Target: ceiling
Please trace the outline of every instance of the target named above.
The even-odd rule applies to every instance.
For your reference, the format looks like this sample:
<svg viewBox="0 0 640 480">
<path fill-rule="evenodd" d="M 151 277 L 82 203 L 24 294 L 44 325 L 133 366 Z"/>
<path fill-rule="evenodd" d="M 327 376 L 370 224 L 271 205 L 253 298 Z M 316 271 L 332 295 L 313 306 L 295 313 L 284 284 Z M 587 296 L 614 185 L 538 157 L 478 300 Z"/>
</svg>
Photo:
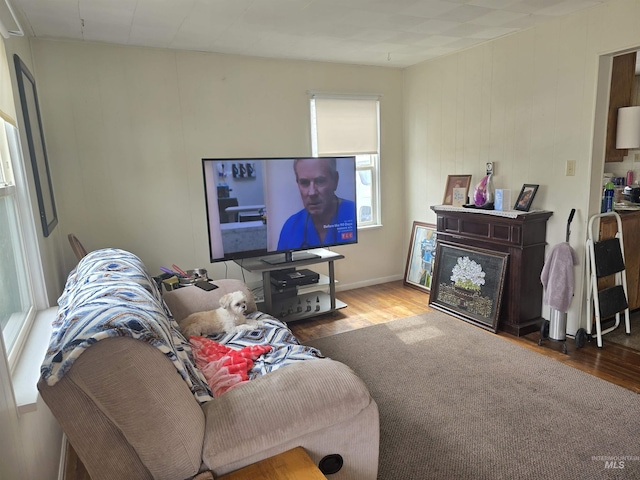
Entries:
<svg viewBox="0 0 640 480">
<path fill-rule="evenodd" d="M 519 31 L 604 2 L 604 0 L 9 0 L 22 28 L 27 35 L 45 39 L 63 39 L 279 58 L 396 67 L 405 67 Z M 11 20 L 2 15 L 2 21 L 10 31 Z"/>
</svg>

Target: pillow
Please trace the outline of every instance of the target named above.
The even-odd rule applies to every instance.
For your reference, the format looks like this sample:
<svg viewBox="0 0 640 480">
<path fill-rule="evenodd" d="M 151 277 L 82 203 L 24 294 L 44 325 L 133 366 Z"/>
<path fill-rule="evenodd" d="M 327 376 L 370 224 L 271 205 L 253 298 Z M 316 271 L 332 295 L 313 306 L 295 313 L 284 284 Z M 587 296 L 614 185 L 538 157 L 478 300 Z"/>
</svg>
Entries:
<svg viewBox="0 0 640 480">
<path fill-rule="evenodd" d="M 213 280 L 212 283 L 220 288 L 213 290 L 207 291 L 195 286 L 182 287 L 164 294 L 163 298 L 174 319 L 179 323 L 190 314 L 201 311 L 213 310 L 219 308 L 219 301 L 221 297 L 228 293 L 239 291 L 244 291 L 248 300 L 246 314 L 258 311 L 253 294 L 246 284 L 240 280 L 232 279 Z"/>
</svg>

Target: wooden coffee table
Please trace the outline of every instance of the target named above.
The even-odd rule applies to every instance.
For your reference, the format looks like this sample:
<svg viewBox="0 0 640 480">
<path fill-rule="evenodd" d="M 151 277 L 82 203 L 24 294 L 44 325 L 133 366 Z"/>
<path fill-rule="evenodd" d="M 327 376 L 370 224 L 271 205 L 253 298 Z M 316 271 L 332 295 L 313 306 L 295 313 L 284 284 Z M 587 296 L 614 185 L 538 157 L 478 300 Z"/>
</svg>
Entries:
<svg viewBox="0 0 640 480">
<path fill-rule="evenodd" d="M 326 478 L 317 467 L 302 447 L 295 448 L 235 471 L 219 477 L 218 480 L 326 480 Z"/>
</svg>

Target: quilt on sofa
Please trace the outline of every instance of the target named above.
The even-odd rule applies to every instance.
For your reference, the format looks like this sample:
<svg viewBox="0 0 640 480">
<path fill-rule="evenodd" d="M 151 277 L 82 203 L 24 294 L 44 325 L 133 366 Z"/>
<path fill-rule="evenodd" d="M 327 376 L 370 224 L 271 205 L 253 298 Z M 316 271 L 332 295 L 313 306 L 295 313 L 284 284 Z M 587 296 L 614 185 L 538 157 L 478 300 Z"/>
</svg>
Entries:
<svg viewBox="0 0 640 480">
<path fill-rule="evenodd" d="M 89 347 L 100 340 L 113 337 L 125 336 L 147 342 L 161 350 L 172 362 L 189 387 L 198 402 L 202 404 L 213 398 L 212 392 L 202 371 L 196 367 L 191 346 L 181 333 L 163 299 L 155 281 L 151 278 L 142 262 L 135 254 L 119 249 L 103 249 L 89 253 L 69 275 L 63 292 L 58 301 L 59 307 L 57 316 L 53 323 L 53 332 L 48 350 L 41 368 L 41 377 L 49 385 L 55 385 L 71 367 L 76 359 Z M 253 360 L 246 376 L 250 380 L 298 361 L 324 358 L 317 349 L 301 345 L 285 324 L 270 315 L 260 312 L 254 312 L 247 317 L 259 321 L 261 326 L 252 330 L 212 335 L 209 339 L 236 350 L 268 344 L 272 349 Z"/>
<path fill-rule="evenodd" d="M 203 403 L 212 399 L 206 380 L 192 361 L 190 345 L 179 331 L 177 323 L 173 320 L 154 281 L 149 275 L 140 259 L 132 253 L 117 249 L 103 249 L 90 252 L 69 275 L 63 292 L 58 301 L 59 307 L 57 316 L 53 323 L 53 332 L 48 350 L 41 368 L 41 377 L 49 385 L 55 385 L 71 367 L 76 359 L 88 348 L 95 343 L 106 338 L 125 336 L 147 342 L 161 350 L 172 362 L 193 393 L 198 402 Z"/>
</svg>

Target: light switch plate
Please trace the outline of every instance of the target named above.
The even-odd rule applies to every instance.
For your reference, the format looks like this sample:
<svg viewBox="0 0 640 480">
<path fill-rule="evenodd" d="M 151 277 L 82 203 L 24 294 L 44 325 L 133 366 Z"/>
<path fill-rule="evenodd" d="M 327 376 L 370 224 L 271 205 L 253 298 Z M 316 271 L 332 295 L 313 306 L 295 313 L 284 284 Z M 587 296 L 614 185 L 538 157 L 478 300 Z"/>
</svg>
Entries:
<svg viewBox="0 0 640 480">
<path fill-rule="evenodd" d="M 575 160 L 567 160 L 566 165 L 565 177 L 566 176 L 575 176 L 576 162 Z"/>
</svg>

